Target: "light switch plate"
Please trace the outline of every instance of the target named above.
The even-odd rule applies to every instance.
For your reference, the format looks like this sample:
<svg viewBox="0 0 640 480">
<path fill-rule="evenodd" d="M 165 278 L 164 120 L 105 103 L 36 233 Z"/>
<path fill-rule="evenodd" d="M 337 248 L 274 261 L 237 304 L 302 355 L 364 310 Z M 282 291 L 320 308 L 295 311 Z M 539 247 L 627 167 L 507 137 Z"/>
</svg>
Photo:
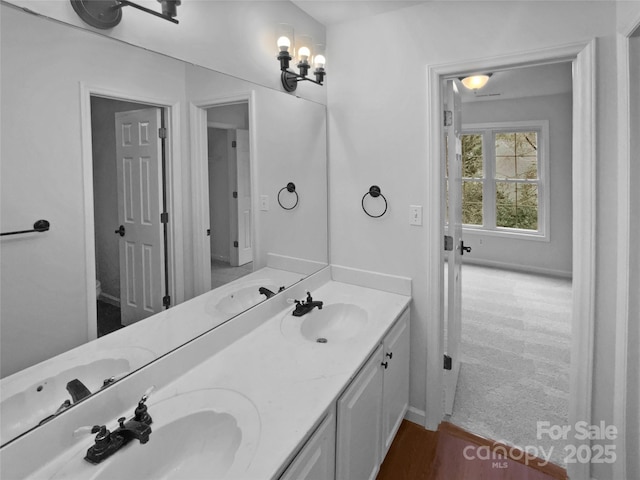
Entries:
<svg viewBox="0 0 640 480">
<path fill-rule="evenodd" d="M 420 205 L 410 205 L 410 225 L 422 226 L 422 206 Z"/>
<path fill-rule="evenodd" d="M 268 195 L 261 195 L 260 198 L 260 210 L 263 211 L 268 211 L 269 209 L 269 199 Z"/>
</svg>

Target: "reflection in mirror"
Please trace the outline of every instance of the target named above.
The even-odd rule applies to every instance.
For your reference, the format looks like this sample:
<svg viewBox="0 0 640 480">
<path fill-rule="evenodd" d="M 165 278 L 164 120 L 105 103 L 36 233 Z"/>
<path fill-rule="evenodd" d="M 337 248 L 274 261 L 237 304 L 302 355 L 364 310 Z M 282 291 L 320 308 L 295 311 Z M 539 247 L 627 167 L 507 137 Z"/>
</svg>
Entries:
<svg viewBox="0 0 640 480">
<path fill-rule="evenodd" d="M 149 105 L 96 96 L 91 96 L 91 125 L 96 278 L 97 335 L 101 336 L 160 312 L 163 308 L 168 273 L 165 253 L 167 249 L 160 213 L 166 211 L 163 199 L 166 187 L 161 178 L 166 178 L 163 139 L 156 135 L 150 136 L 150 130 L 156 131 L 164 126 L 165 110 Z M 144 262 L 136 262 L 135 251 L 146 252 Z M 147 294 L 151 301 L 141 301 Z"/>
<path fill-rule="evenodd" d="M 0 19 L 2 117 L 2 148 L 1 231 L 21 230 L 22 225 L 44 217 L 52 223 L 49 232 L 2 238 L 1 316 L 0 444 L 4 444 L 132 372 L 216 326 L 327 264 L 326 107 L 315 103 L 38 16 L 2 3 Z M 162 296 L 170 296 L 172 306 L 140 321 L 120 319 L 124 327 L 97 338 L 97 301 L 107 301 L 121 309 L 129 292 L 122 282 L 121 248 L 125 248 L 130 226 L 117 216 L 126 211 L 118 203 L 118 159 L 129 155 L 116 152 L 116 112 L 148 110 L 167 126 L 165 186 L 169 221 L 159 263 L 167 266 L 166 274 L 149 273 Z M 248 171 L 235 171 L 242 181 L 213 178 L 209 189 L 207 114 L 211 113 L 211 137 L 235 134 L 235 142 L 248 130 Z M 240 91 L 246 124 L 215 117 L 225 109 L 219 99 L 237 96 Z M 277 207 L 276 194 L 289 181 L 294 181 L 300 193 L 300 204 L 290 212 Z M 203 122 L 204 155 L 194 151 L 190 106 L 205 112 Z M 216 239 L 225 240 L 228 250 L 235 240 L 251 246 L 251 261 L 217 251 Z M 215 214 L 218 183 L 228 196 L 227 220 L 221 224 Z M 231 221 L 233 193 L 249 185 L 245 206 L 233 214 L 238 226 Z M 224 268 L 212 268 L 212 260 L 228 262 L 228 269 L 245 269 L 241 278 L 223 278 Z M 155 191 L 141 189 L 149 197 L 161 198 L 162 182 Z M 130 121 L 120 114 L 120 129 Z M 111 112 L 102 119 L 97 114 L 103 109 Z M 97 133 L 108 124 L 109 135 Z M 290 133 L 292 138 L 282 141 L 282 132 Z M 257 200 L 267 198 L 266 208 Z"/>
<path fill-rule="evenodd" d="M 248 104 L 244 102 L 207 108 L 207 151 L 209 211 L 210 227 L 207 232 L 210 238 L 211 278 L 211 288 L 216 288 L 239 278 L 253 271 L 252 210 L 250 161 L 250 142 Z M 260 294 L 256 292 L 256 301 Z"/>
</svg>

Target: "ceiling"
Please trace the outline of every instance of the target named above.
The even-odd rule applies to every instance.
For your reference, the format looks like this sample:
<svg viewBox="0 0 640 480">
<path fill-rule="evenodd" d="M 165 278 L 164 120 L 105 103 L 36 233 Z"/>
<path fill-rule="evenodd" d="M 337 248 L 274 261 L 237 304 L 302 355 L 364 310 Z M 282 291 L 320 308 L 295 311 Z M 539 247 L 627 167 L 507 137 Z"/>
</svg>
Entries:
<svg viewBox="0 0 640 480">
<path fill-rule="evenodd" d="M 428 3 L 424 0 L 318 0 L 291 0 L 294 4 L 321 23 L 326 26 L 332 25 L 399 9 L 423 3 Z"/>
</svg>

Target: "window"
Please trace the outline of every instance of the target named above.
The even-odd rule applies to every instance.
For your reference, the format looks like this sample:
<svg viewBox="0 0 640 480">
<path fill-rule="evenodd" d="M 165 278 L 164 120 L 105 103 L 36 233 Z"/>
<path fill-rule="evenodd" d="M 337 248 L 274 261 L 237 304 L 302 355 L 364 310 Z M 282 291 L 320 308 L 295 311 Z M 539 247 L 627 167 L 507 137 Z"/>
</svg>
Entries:
<svg viewBox="0 0 640 480">
<path fill-rule="evenodd" d="M 528 235 L 548 239 L 548 192 L 546 140 L 548 136 L 548 122 L 543 122 L 516 123 L 464 126 L 462 137 L 462 219 L 465 228 L 483 230 L 493 234 Z"/>
</svg>

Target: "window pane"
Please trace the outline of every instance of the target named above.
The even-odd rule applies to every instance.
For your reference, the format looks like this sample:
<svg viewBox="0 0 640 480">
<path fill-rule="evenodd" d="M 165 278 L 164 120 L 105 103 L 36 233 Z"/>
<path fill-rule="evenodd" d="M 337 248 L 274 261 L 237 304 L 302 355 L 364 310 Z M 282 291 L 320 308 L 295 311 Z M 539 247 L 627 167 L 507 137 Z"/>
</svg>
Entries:
<svg viewBox="0 0 640 480">
<path fill-rule="evenodd" d="M 496 168 L 495 179 L 538 179 L 537 132 L 503 132 L 495 134 Z"/>
<path fill-rule="evenodd" d="M 483 186 L 482 182 L 474 181 L 463 181 L 462 186 L 463 191 L 462 214 L 462 223 L 469 225 L 483 225 L 483 213 L 482 209 L 483 193 Z"/>
<path fill-rule="evenodd" d="M 496 182 L 496 226 L 501 227 L 514 228 L 532 230 L 538 230 L 538 190 L 537 185 L 533 184 L 500 182 Z"/>
<path fill-rule="evenodd" d="M 482 140 L 482 134 L 469 134 L 461 136 L 462 148 L 462 174 L 463 178 L 483 178 L 483 163 Z"/>
</svg>

